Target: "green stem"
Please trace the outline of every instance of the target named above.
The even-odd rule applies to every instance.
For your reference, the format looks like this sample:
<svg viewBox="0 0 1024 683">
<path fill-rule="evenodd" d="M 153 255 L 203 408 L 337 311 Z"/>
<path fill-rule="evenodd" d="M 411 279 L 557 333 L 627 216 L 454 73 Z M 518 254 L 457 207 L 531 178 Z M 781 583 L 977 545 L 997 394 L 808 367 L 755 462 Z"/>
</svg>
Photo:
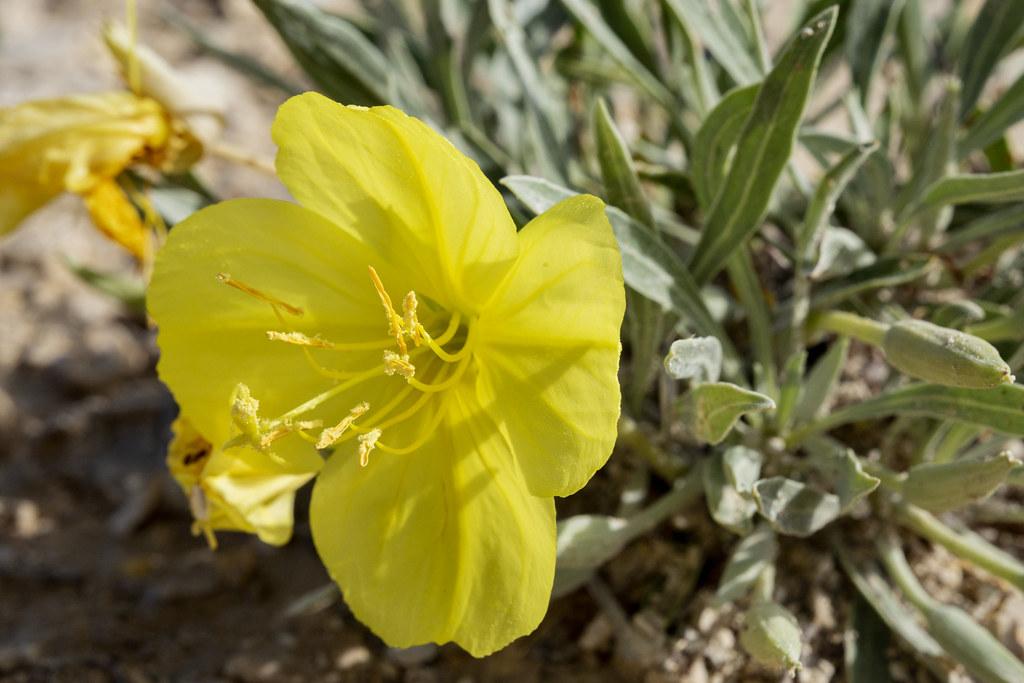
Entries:
<svg viewBox="0 0 1024 683">
<path fill-rule="evenodd" d="M 898 546 L 893 533 L 882 534 L 875 542 L 882 561 L 891 577 L 911 602 L 919 609 L 923 611 L 935 605 L 936 601 L 929 595 L 925 591 L 911 569 L 902 551 Z"/>
<path fill-rule="evenodd" d="M 901 492 L 907 475 L 892 470 L 879 463 L 862 459 L 859 460 L 865 472 L 879 479 L 883 487 L 897 493 Z"/>
<path fill-rule="evenodd" d="M 876 347 L 881 345 L 889 325 L 843 311 L 826 311 L 815 316 L 812 320 L 812 329 L 824 330 L 845 336 L 848 336 Z"/>
<path fill-rule="evenodd" d="M 637 513 L 628 519 L 626 533 L 632 539 L 650 532 L 663 521 L 682 508 L 686 507 L 698 498 L 703 493 L 703 483 L 700 466 L 694 466 L 684 478 L 677 481 L 672 491 L 664 495 L 646 508 Z"/>
<path fill-rule="evenodd" d="M 774 564 L 768 564 L 764 568 L 754 584 L 752 598 L 754 603 L 765 602 L 771 602 L 773 597 L 775 585 L 776 573 L 776 568 Z"/>
<path fill-rule="evenodd" d="M 955 554 L 990 573 L 1007 581 L 1019 589 L 1024 590 L 1024 566 L 1011 556 L 995 547 L 973 532 L 958 532 L 946 526 L 927 511 L 904 502 L 896 508 L 898 522 L 928 540 L 942 545 Z"/>
</svg>

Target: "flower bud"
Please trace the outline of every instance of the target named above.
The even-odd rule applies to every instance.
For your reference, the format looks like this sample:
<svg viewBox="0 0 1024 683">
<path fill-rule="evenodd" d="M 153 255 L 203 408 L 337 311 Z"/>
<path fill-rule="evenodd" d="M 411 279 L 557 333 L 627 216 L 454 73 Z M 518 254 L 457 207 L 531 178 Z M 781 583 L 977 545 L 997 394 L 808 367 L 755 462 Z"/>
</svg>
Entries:
<svg viewBox="0 0 1024 683">
<path fill-rule="evenodd" d="M 773 602 L 759 602 L 746 612 L 746 624 L 740 636 L 740 641 L 745 650 L 757 661 L 764 666 L 772 668 L 800 669 L 801 631 L 796 618 L 782 606 Z"/>
<path fill-rule="evenodd" d="M 931 463 L 914 466 L 909 471 L 903 486 L 903 494 L 906 501 L 932 512 L 943 512 L 957 508 L 986 497 L 1005 481 L 1011 470 L 1019 464 L 1007 451 L 994 457 L 981 460 L 960 460 L 944 463 Z"/>
<path fill-rule="evenodd" d="M 1001 384 L 1014 382 L 1009 367 L 991 344 L 975 336 L 920 320 L 904 320 L 891 325 L 884 336 L 882 347 L 890 364 L 907 375 L 930 382 L 949 386 L 978 389 L 995 387 Z"/>
</svg>

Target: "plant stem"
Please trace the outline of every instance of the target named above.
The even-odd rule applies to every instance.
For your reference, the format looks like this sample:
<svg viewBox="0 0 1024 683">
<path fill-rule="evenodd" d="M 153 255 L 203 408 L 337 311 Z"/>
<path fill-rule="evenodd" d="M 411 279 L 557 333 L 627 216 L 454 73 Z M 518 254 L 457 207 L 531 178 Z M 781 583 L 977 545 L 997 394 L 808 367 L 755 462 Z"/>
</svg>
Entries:
<svg viewBox="0 0 1024 683">
<path fill-rule="evenodd" d="M 672 491 L 666 494 L 650 505 L 628 519 L 628 534 L 630 538 L 635 538 L 650 531 L 681 508 L 685 507 L 698 498 L 703 492 L 703 484 L 701 468 L 698 464 L 683 478 L 677 481 Z"/>
<path fill-rule="evenodd" d="M 213 156 L 219 157 L 225 160 L 252 168 L 272 176 L 276 176 L 276 170 L 273 162 L 265 159 L 256 157 L 248 153 L 229 144 L 221 142 L 206 143 L 204 147 L 205 152 Z"/>
<path fill-rule="evenodd" d="M 894 534 L 890 532 L 881 535 L 875 542 L 881 559 L 891 577 L 907 597 L 918 609 L 925 610 L 935 605 L 935 600 L 927 594 L 912 571 L 902 551 L 897 544 Z"/>
<path fill-rule="evenodd" d="M 959 532 L 945 525 L 927 511 L 904 502 L 896 508 L 898 522 L 921 536 L 941 545 L 960 557 L 998 577 L 1004 579 L 1019 589 L 1024 590 L 1024 566 L 1010 555 L 993 546 L 980 536 L 970 531 Z"/>
<path fill-rule="evenodd" d="M 823 330 L 850 337 L 874 346 L 880 346 L 888 329 L 888 325 L 854 314 L 842 311 L 826 311 L 813 317 L 811 323 L 812 329 Z"/>
</svg>

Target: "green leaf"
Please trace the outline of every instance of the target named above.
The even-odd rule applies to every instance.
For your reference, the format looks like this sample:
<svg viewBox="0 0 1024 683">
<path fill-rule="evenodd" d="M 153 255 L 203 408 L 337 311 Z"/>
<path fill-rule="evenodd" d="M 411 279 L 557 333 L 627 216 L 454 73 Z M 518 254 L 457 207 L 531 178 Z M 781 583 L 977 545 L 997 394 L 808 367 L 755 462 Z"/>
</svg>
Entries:
<svg viewBox="0 0 1024 683">
<path fill-rule="evenodd" d="M 758 388 L 770 393 L 776 392 L 777 374 L 773 346 L 774 335 L 772 329 L 771 316 L 765 294 L 747 246 L 743 245 L 732 254 L 728 263 L 728 272 L 731 284 L 745 312 L 750 333 L 750 342 L 753 349 L 755 362 L 761 367 L 762 376 Z"/>
<path fill-rule="evenodd" d="M 741 245 L 759 226 L 777 182 L 790 157 L 800 121 L 808 100 L 822 52 L 835 24 L 837 10 L 831 8 L 813 19 L 798 33 L 765 80 L 757 95 L 753 110 L 740 136 L 731 168 L 711 207 L 701 238 L 690 264 L 694 279 L 699 283 L 707 282 L 724 266 L 732 252 Z"/>
<path fill-rule="evenodd" d="M 672 113 L 675 103 L 675 99 L 671 92 L 642 64 L 609 26 L 590 0 L 561 0 L 565 7 L 591 34 L 594 38 L 605 50 L 608 56 L 618 64 L 630 79 Z"/>
<path fill-rule="evenodd" d="M 813 367 L 804 384 L 801 396 L 794 413 L 796 423 L 806 422 L 818 418 L 826 412 L 846 361 L 850 342 L 849 337 L 838 337 L 832 344 L 828 351 Z"/>
<path fill-rule="evenodd" d="M 1002 203 L 1024 200 L 1024 170 L 998 173 L 949 176 L 938 181 L 929 187 L 923 199 L 923 207 L 933 207 L 971 203 Z"/>
<path fill-rule="evenodd" d="M 715 13 L 708 3 L 697 0 L 666 0 L 666 4 L 690 35 L 698 36 L 715 59 L 738 85 L 745 85 L 760 80 L 762 73 L 753 55 L 746 37 L 738 33 L 733 26 Z"/>
<path fill-rule="evenodd" d="M 307 74 L 327 96 L 346 104 L 373 105 L 388 103 L 390 68 L 384 54 L 350 22 L 339 16 L 321 11 L 307 0 L 253 0 L 256 5 L 280 35 L 288 48 Z"/>
<path fill-rule="evenodd" d="M 862 596 L 857 596 L 853 602 L 847 630 L 844 636 L 844 659 L 846 679 L 848 683 L 891 683 L 887 653 L 889 645 L 890 630 L 870 605 Z"/>
<path fill-rule="evenodd" d="M 724 330 L 712 317 L 688 271 L 677 255 L 649 229 L 615 207 L 607 207 L 606 211 L 622 253 L 624 279 L 631 288 L 660 305 L 665 311 L 674 311 L 685 319 L 697 333 L 718 338 L 727 357 L 735 357 L 735 353 Z M 560 201 L 577 193 L 543 179 L 529 176 L 507 176 L 500 181 L 507 188 L 534 213 L 539 214 Z"/>
<path fill-rule="evenodd" d="M 945 677 L 948 673 L 942 648 L 915 620 L 912 613 L 896 595 L 874 563 L 858 559 L 848 547 L 840 541 L 838 535 L 832 534 L 830 540 L 842 567 L 860 594 L 872 607 L 890 629 L 935 673 Z"/>
<path fill-rule="evenodd" d="M 724 570 L 715 595 L 715 602 L 720 605 L 740 599 L 747 595 L 765 569 L 774 562 L 778 552 L 778 543 L 775 533 L 768 524 L 761 524 L 752 532 L 737 543 Z"/>
<path fill-rule="evenodd" d="M 160 6 L 160 16 L 182 29 L 200 50 L 212 56 L 242 74 L 276 89 L 289 96 L 301 93 L 304 89 L 300 84 L 291 82 L 256 60 L 247 55 L 224 48 L 197 27 L 169 3 Z"/>
<path fill-rule="evenodd" d="M 736 534 L 743 535 L 750 533 L 752 526 L 752 518 L 758 509 L 752 499 L 740 492 L 730 481 L 726 473 L 724 457 L 722 453 L 716 453 L 705 462 L 702 473 L 705 498 L 709 513 L 716 523 Z"/>
<path fill-rule="evenodd" d="M 812 269 L 818 261 L 817 246 L 835 207 L 836 201 L 865 161 L 878 147 L 877 142 L 859 144 L 845 153 L 826 173 L 820 181 L 796 236 L 796 249 L 803 259 L 803 268 Z"/>
<path fill-rule="evenodd" d="M 734 488 L 742 494 L 751 494 L 754 485 L 760 476 L 761 468 L 764 458 L 761 452 L 738 444 L 727 449 L 722 454 L 722 465 L 727 480 Z"/>
<path fill-rule="evenodd" d="M 701 384 L 691 388 L 680 400 L 679 407 L 683 426 L 691 436 L 704 443 L 716 444 L 722 441 L 743 414 L 766 411 L 775 409 L 775 404 L 768 396 L 728 383 L 718 382 Z"/>
<path fill-rule="evenodd" d="M 67 266 L 75 276 L 98 291 L 120 302 L 134 313 L 144 317 L 146 311 L 145 300 L 146 285 L 140 278 L 117 273 L 99 271 L 66 258 Z"/>
<path fill-rule="evenodd" d="M 837 453 L 831 462 L 824 462 L 820 459 L 816 460 L 816 465 L 823 468 L 831 477 L 834 482 L 840 505 L 840 513 L 844 514 L 852 509 L 855 504 L 875 491 L 880 484 L 880 479 L 864 472 L 861 462 L 855 455 L 851 449 L 846 449 L 841 453 Z"/>
<path fill-rule="evenodd" d="M 656 229 L 654 218 L 649 202 L 643 192 L 632 158 L 626 145 L 615 125 L 603 99 L 599 99 L 594 109 L 593 122 L 598 159 L 605 189 L 609 203 L 621 209 L 636 220 L 652 229 Z"/>
<path fill-rule="evenodd" d="M 918 383 L 887 391 L 863 402 L 847 406 L 794 433 L 793 440 L 811 433 L 825 431 L 844 424 L 899 415 L 923 416 L 984 426 L 1008 435 L 1024 436 L 1024 385 L 1012 384 L 989 389 L 967 389 L 922 383 Z"/>
<path fill-rule="evenodd" d="M 844 276 L 825 281 L 816 287 L 811 298 L 811 308 L 820 310 L 834 308 L 851 298 L 864 292 L 876 289 L 899 286 L 914 281 L 935 270 L 938 264 L 930 257 L 925 255 L 911 255 L 906 257 L 892 257 L 880 259 L 871 265 L 854 271 Z"/>
<path fill-rule="evenodd" d="M 802 349 L 790 356 L 783 371 L 782 376 L 778 409 L 776 415 L 776 423 L 780 431 L 784 432 L 788 429 L 794 409 L 799 398 L 807 357 L 807 351 Z"/>
<path fill-rule="evenodd" d="M 902 491 L 904 499 L 910 503 L 931 512 L 939 513 L 955 509 L 987 497 L 1005 482 L 1009 472 L 1020 463 L 1006 451 L 993 457 L 978 460 L 958 459 L 951 462 L 919 464 L 909 469 Z"/>
<path fill-rule="evenodd" d="M 1010 235 L 1024 234 L 1024 204 L 1017 204 L 995 212 L 987 212 L 956 230 L 946 234 L 938 250 L 945 253 L 958 252 L 966 245 L 975 240 L 998 238 Z"/>
<path fill-rule="evenodd" d="M 557 526 L 557 540 L 556 549 L 557 565 L 552 597 L 558 597 L 568 594 L 588 581 L 596 568 L 620 553 L 629 540 L 624 532 L 628 523 L 624 519 L 602 515 L 576 515 L 560 521 Z"/>
<path fill-rule="evenodd" d="M 903 0 L 853 0 L 846 17 L 845 52 L 852 74 L 852 79 L 862 101 L 867 101 L 872 80 L 878 68 L 882 55 L 882 47 L 887 37 L 892 34 L 899 16 L 902 11 Z"/>
<path fill-rule="evenodd" d="M 686 379 L 695 383 L 710 382 L 716 382 L 719 378 L 721 372 L 723 356 L 721 344 L 716 337 L 694 337 L 673 342 L 663 364 L 667 373 L 675 379 Z"/>
<path fill-rule="evenodd" d="M 969 326 L 966 331 L 971 334 L 991 342 L 1012 341 L 1024 341 L 1024 307 L 1008 315 L 998 316 Z"/>
<path fill-rule="evenodd" d="M 877 262 L 876 255 L 860 236 L 848 229 L 827 224 L 822 231 L 820 243 L 817 249 L 817 260 L 808 276 L 811 280 L 821 280 L 843 276 L 860 268 L 865 268 Z"/>
<path fill-rule="evenodd" d="M 960 110 L 962 118 L 966 118 L 974 107 L 989 77 L 1002 57 L 1011 50 L 1014 40 L 1024 25 L 1024 3 L 1013 0 L 988 0 L 982 8 L 972 25 L 962 52 L 959 73 L 964 86 Z"/>
<path fill-rule="evenodd" d="M 973 121 L 958 145 L 958 156 L 962 159 L 975 150 L 984 148 L 1001 137 L 1005 131 L 1024 117 L 1024 75 L 1021 75 L 999 98 L 996 102 Z"/>
<path fill-rule="evenodd" d="M 983 683 L 1018 683 L 1024 679 L 1024 664 L 1011 653 L 999 640 L 962 610 L 953 606 L 935 602 L 922 608 L 930 632 L 952 658 L 961 663 L 970 675 Z"/>
<path fill-rule="evenodd" d="M 757 482 L 754 488 L 754 496 L 760 513 L 779 534 L 803 537 L 810 536 L 837 518 L 842 511 L 839 496 L 823 492 L 811 486 L 783 477 L 773 477 Z"/>
<path fill-rule="evenodd" d="M 724 96 L 705 118 L 695 137 L 690 167 L 695 191 L 700 206 L 707 211 L 720 188 L 725 173 L 729 152 L 735 146 L 737 138 L 747 120 L 754 105 L 760 85 L 760 83 L 734 89 Z"/>
</svg>

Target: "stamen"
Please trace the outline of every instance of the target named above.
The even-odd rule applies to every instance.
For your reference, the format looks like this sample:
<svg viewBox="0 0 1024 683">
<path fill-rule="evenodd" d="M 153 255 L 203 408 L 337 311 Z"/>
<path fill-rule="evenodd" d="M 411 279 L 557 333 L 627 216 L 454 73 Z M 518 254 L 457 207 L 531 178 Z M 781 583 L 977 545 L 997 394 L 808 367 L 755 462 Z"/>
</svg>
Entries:
<svg viewBox="0 0 1024 683">
<path fill-rule="evenodd" d="M 335 426 L 324 430 L 316 444 L 317 449 L 328 448 L 337 442 L 352 425 L 355 420 L 360 417 L 368 411 L 370 406 L 367 402 L 362 402 L 351 409 L 348 415 L 344 418 Z"/>
<path fill-rule="evenodd" d="M 279 308 L 295 316 L 302 316 L 304 313 L 303 309 L 292 305 L 236 279 L 233 278 L 230 274 L 222 272 L 216 276 L 219 281 L 223 283 L 269 304 L 277 310 Z"/>
<path fill-rule="evenodd" d="M 405 356 L 409 354 L 404 339 L 404 321 L 395 310 L 390 297 L 376 271 L 372 266 L 368 266 L 369 273 L 374 286 L 377 291 L 384 309 L 389 325 L 389 333 L 395 340 L 400 350 L 401 355 Z"/>
<path fill-rule="evenodd" d="M 367 380 L 379 376 L 383 369 L 383 365 L 379 365 L 329 389 L 297 406 L 270 423 L 270 426 L 274 427 L 313 410 L 332 398 L 345 391 Z"/>
<path fill-rule="evenodd" d="M 403 319 L 405 330 L 417 347 L 422 343 L 425 330 L 419 322 L 417 316 L 418 301 L 414 291 L 409 291 L 406 295 L 403 304 Z"/>
<path fill-rule="evenodd" d="M 189 492 L 189 507 L 194 519 L 191 529 L 193 535 L 203 534 L 211 550 L 216 550 L 218 546 L 217 541 L 209 521 L 209 506 L 204 492 L 199 484 L 194 484 Z"/>
<path fill-rule="evenodd" d="M 410 362 L 408 354 L 399 355 L 394 352 L 386 349 L 383 354 L 384 362 L 384 371 L 386 375 L 391 376 L 398 374 L 408 380 L 414 377 L 415 373 L 415 366 Z"/>
<path fill-rule="evenodd" d="M 370 452 L 378 445 L 378 441 L 381 435 L 381 430 L 376 428 L 358 437 L 359 445 L 358 450 L 361 466 L 365 468 L 368 464 Z"/>
<path fill-rule="evenodd" d="M 437 426 L 439 425 L 445 414 L 443 407 L 439 407 L 435 415 L 430 422 L 421 432 L 419 437 L 412 443 L 406 446 L 398 448 L 388 446 L 375 440 L 375 446 L 384 452 L 395 455 L 403 455 L 414 452 L 420 448 L 435 434 Z M 370 432 L 368 434 L 362 436 L 370 436 Z"/>
<path fill-rule="evenodd" d="M 415 388 L 425 393 L 435 393 L 443 391 L 452 387 L 459 381 L 469 365 L 469 357 L 463 357 L 455 368 L 446 379 L 436 384 L 426 383 L 420 381 L 414 378 L 407 378 L 407 382 Z"/>
<path fill-rule="evenodd" d="M 338 343 L 323 339 L 319 334 L 311 337 L 299 332 L 289 331 L 285 332 L 275 331 L 267 331 L 267 336 L 270 340 L 283 342 L 299 346 L 334 351 L 372 350 L 389 347 L 393 342 L 392 338 L 372 341 L 347 343 Z"/>
<path fill-rule="evenodd" d="M 301 436 L 305 436 L 304 430 L 318 428 L 322 426 L 322 420 L 311 420 L 309 421 L 288 421 L 284 424 L 269 431 L 262 435 L 259 442 L 259 446 L 261 450 L 265 450 L 270 447 L 273 442 L 292 433 L 296 433 Z"/>
</svg>

